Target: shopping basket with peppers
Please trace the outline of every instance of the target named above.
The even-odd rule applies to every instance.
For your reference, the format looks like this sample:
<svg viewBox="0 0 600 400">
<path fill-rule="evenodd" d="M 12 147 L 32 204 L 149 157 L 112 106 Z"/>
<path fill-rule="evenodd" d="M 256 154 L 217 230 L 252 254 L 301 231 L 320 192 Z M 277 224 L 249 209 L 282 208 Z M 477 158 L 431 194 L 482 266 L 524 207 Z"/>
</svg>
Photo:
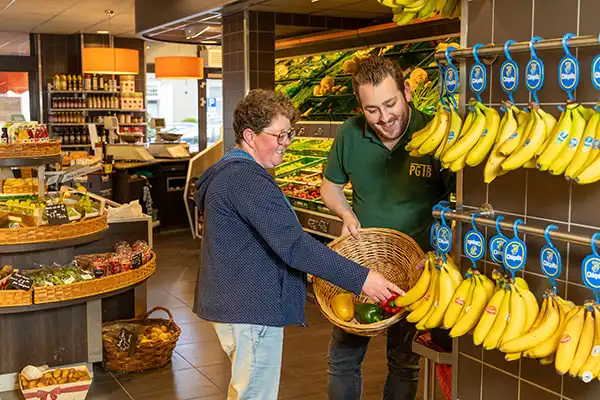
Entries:
<svg viewBox="0 0 600 400">
<path fill-rule="evenodd" d="M 340 237 L 329 244 L 330 248 L 343 256 L 379 273 L 405 291 L 410 290 L 416 283 L 421 273 L 415 267 L 424 257 L 424 253 L 415 241 L 408 236 L 395 230 L 379 228 L 359 229 L 359 239 L 354 238 L 351 234 Z M 336 295 L 345 292 L 342 288 L 322 279 L 315 277 L 313 284 L 316 301 L 325 317 L 333 324 L 350 333 L 362 336 L 372 337 L 384 332 L 391 326 L 401 320 L 406 314 L 405 310 L 396 307 L 394 303 L 395 295 L 382 304 L 376 305 L 364 294 L 360 296 L 351 295 L 353 299 L 355 315 L 350 321 L 344 321 L 337 316 L 332 307 L 332 301 Z"/>
</svg>

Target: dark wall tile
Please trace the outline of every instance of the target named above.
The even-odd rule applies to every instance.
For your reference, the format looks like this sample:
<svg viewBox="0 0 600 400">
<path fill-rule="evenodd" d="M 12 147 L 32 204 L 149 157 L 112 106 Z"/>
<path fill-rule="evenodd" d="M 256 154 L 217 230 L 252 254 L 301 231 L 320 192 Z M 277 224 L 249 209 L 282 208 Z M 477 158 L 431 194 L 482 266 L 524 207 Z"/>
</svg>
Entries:
<svg viewBox="0 0 600 400">
<path fill-rule="evenodd" d="M 590 82 L 591 76 L 591 66 L 593 60 L 599 52 L 598 47 L 593 47 L 591 48 L 581 48 L 577 50 L 577 57 L 580 64 L 580 82 L 576 91 L 576 100 L 582 102 L 593 102 L 597 100 L 598 96 L 598 92 Z M 597 3 L 600 7 L 600 2 Z"/>
<path fill-rule="evenodd" d="M 275 57 L 275 52 L 267 52 L 261 51 L 257 53 L 258 62 L 258 66 L 257 70 L 262 72 L 269 71 L 274 71 Z"/>
<path fill-rule="evenodd" d="M 536 217 L 565 221 L 568 220 L 569 212 L 569 196 L 570 192 L 569 188 L 570 184 L 563 175 L 557 176 L 553 176 L 546 172 L 543 172 L 532 169 L 528 174 L 527 184 L 528 188 L 527 195 L 527 214 Z"/>
<path fill-rule="evenodd" d="M 574 283 L 583 284 L 583 280 L 581 274 L 581 265 L 583 261 L 588 255 L 592 254 L 591 246 L 571 243 L 569 247 L 568 281 Z M 585 235 L 591 237 L 595 232 L 595 230 L 575 226 L 571 226 L 571 233 Z"/>
<path fill-rule="evenodd" d="M 520 398 L 526 400 L 524 399 L 547 400 L 560 400 L 560 395 L 551 393 L 547 391 L 531 385 L 521 381 L 520 384 Z"/>
<path fill-rule="evenodd" d="M 580 0 L 580 16 L 579 35 L 598 35 L 598 15 L 600 15 L 600 3 L 596 0 Z"/>
<path fill-rule="evenodd" d="M 242 100 L 244 96 L 244 91 L 243 89 L 241 90 L 236 90 L 224 91 L 224 110 L 231 110 L 231 111 L 235 110 L 235 108 L 238 102 Z"/>
<path fill-rule="evenodd" d="M 468 2 L 468 25 L 469 27 L 467 35 L 467 42 L 470 47 L 477 43 L 481 43 L 486 44 L 492 42 L 492 29 L 493 7 L 493 0 L 482 0 L 474 2 Z"/>
<path fill-rule="evenodd" d="M 523 358 L 521 361 L 521 377 L 526 380 L 544 387 L 556 393 L 561 393 L 562 378 L 556 372 L 553 364 L 545 366 L 541 366 L 538 360 Z M 538 397 L 528 397 L 524 396 L 523 388 L 524 382 L 522 382 L 521 391 L 521 399 L 526 400 L 533 399 L 538 400 Z M 527 391 L 524 393 L 532 393 Z M 530 390 L 529 388 L 524 390 Z"/>
<path fill-rule="evenodd" d="M 530 55 L 526 53 L 518 53 L 511 56 L 518 65 L 519 67 L 519 84 L 516 91 L 512 94 L 516 103 L 525 103 L 529 102 L 529 93 L 524 84 L 524 71 Z M 496 104 L 500 103 L 501 101 L 509 99 L 508 95 L 501 89 L 500 82 L 500 69 L 502 64 L 505 60 L 504 56 L 502 56 L 492 65 L 493 75 L 493 79 L 491 83 L 492 87 L 492 102 Z M 496 6 L 498 8 L 498 2 Z"/>
<path fill-rule="evenodd" d="M 537 93 L 541 103 L 548 103 L 565 102 L 568 98 L 567 94 L 562 90 L 558 84 L 558 65 L 561 59 L 565 54 L 563 50 L 550 50 L 537 53 L 538 57 L 544 62 L 544 72 L 545 80 L 542 89 Z"/>
<path fill-rule="evenodd" d="M 274 32 L 275 28 L 275 14 L 271 12 L 258 12 L 258 24 L 257 26 L 259 31 L 270 32 Z"/>
<path fill-rule="evenodd" d="M 577 22 L 578 0 L 544 0 L 543 3 L 537 2 L 534 13 L 534 32 L 535 36 L 539 36 L 546 39 L 562 37 L 566 32 L 577 33 Z"/>
<path fill-rule="evenodd" d="M 458 397 L 462 400 L 480 400 L 481 386 L 480 378 L 482 371 L 482 364 L 464 356 L 459 356 L 458 369 Z"/>
<path fill-rule="evenodd" d="M 523 169 L 512 171 L 505 175 L 497 177 L 489 186 L 489 202 L 494 208 L 500 212 L 508 212 L 523 215 L 525 210 L 525 199 L 526 177 L 527 171 Z"/>
<path fill-rule="evenodd" d="M 271 72 L 258 72 L 258 86 L 259 88 L 268 89 L 273 89 L 274 87 L 274 74 Z"/>
<path fill-rule="evenodd" d="M 551 283 L 546 277 L 542 276 L 525 271 L 523 278 L 525 279 L 529 286 L 530 291 L 535 295 L 541 308 L 543 300 L 543 295 L 546 290 L 552 289 Z M 558 294 L 562 297 L 564 297 L 566 289 L 566 283 L 563 281 L 556 281 L 556 285 L 558 290 Z M 542 273 L 536 269 L 536 273 Z"/>
<path fill-rule="evenodd" d="M 574 400 L 597 400 L 600 392 L 600 383 L 596 378 L 588 384 L 583 383 L 581 380 L 568 377 L 564 377 L 564 381 L 563 394 L 564 396 Z"/>
<path fill-rule="evenodd" d="M 594 226 L 600 226 L 600 213 L 597 212 L 597 206 L 600 202 L 600 190 L 598 190 L 598 183 L 582 185 L 574 184 L 572 188 L 572 201 L 571 222 L 573 223 Z"/>
<path fill-rule="evenodd" d="M 484 349 L 483 356 L 483 360 L 484 362 L 502 370 L 515 375 L 518 375 L 519 371 L 519 361 L 505 361 L 505 354 L 497 350 L 493 350 L 489 351 Z M 489 372 L 494 370 L 488 368 Z M 508 398 L 514 398 L 512 397 L 505 397 Z"/>
<path fill-rule="evenodd" d="M 224 78 L 224 92 L 228 93 L 232 91 L 244 91 L 244 71 L 234 71 L 230 72 L 225 69 Z M 230 103 L 225 99 L 224 107 L 228 109 L 233 109 L 235 106 L 232 107 Z"/>
<path fill-rule="evenodd" d="M 483 370 L 483 380 L 482 384 L 483 390 L 481 400 L 497 400 L 518 399 L 518 380 L 508 375 L 504 374 L 484 365 Z"/>
<path fill-rule="evenodd" d="M 459 351 L 472 357 L 476 358 L 480 360 L 482 359 L 482 347 L 473 345 L 473 337 L 470 335 L 465 335 L 459 338 Z"/>
<path fill-rule="evenodd" d="M 504 44 L 507 40 L 511 39 L 518 42 L 523 41 L 528 41 L 531 37 L 532 13 L 532 0 L 504 0 L 495 2 L 494 13 L 494 36 L 493 41 L 497 44 Z"/>
<path fill-rule="evenodd" d="M 566 298 L 576 304 L 583 304 L 587 301 L 595 299 L 592 293 L 589 289 L 584 287 L 570 283 L 567 283 L 567 294 Z"/>
<path fill-rule="evenodd" d="M 275 36 L 273 32 L 258 32 L 258 40 L 256 49 L 260 51 L 271 52 L 275 52 Z"/>
</svg>

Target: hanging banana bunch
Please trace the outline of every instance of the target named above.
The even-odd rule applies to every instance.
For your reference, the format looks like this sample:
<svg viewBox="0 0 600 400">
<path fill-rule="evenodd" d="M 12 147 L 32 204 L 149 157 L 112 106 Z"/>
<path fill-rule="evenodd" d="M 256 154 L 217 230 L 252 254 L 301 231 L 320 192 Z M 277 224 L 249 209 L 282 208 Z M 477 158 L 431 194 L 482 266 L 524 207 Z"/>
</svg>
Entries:
<svg viewBox="0 0 600 400">
<path fill-rule="evenodd" d="M 378 0 L 379 4 L 392 8 L 394 14 L 393 21 L 401 26 L 410 24 L 415 21 L 431 18 L 437 16 L 451 19 L 460 17 L 460 10 L 461 6 L 460 1 L 456 0 Z"/>
</svg>

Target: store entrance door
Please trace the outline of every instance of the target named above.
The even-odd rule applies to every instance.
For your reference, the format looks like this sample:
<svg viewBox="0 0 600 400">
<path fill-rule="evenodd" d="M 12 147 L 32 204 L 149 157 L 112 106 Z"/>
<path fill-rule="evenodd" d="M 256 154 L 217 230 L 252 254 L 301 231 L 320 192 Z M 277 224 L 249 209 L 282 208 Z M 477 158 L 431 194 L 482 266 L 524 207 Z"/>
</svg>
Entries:
<svg viewBox="0 0 600 400">
<path fill-rule="evenodd" d="M 223 94 L 222 79 L 210 79 L 206 79 L 206 131 L 207 147 L 211 146 L 221 138 L 223 123 Z"/>
</svg>

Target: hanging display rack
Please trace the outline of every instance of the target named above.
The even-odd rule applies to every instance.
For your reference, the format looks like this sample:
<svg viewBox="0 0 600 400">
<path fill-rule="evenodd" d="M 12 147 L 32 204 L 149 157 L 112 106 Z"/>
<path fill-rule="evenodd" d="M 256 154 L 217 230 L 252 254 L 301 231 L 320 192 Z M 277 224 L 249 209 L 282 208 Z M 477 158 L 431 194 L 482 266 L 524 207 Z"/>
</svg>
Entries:
<svg viewBox="0 0 600 400">
<path fill-rule="evenodd" d="M 563 48 L 563 38 L 554 38 L 552 39 L 540 40 L 532 44 L 529 42 L 521 42 L 513 43 L 508 46 L 510 53 L 526 53 L 531 51 L 531 46 L 536 50 L 555 50 Z M 589 35 L 587 36 L 577 36 L 568 40 L 568 47 L 572 49 L 576 48 L 600 46 L 600 37 L 597 35 Z M 504 44 L 500 45 L 490 44 L 478 48 L 477 55 L 481 57 L 503 55 L 505 54 Z M 448 56 L 453 59 L 469 59 L 474 57 L 473 48 L 467 48 L 463 49 L 456 49 L 448 51 Z M 435 61 L 446 61 L 446 54 L 443 50 L 435 53 Z"/>
<path fill-rule="evenodd" d="M 478 215 L 473 219 L 476 224 L 489 227 L 496 227 L 498 225 L 502 230 L 513 231 L 514 227 L 514 222 L 502 221 L 497 223 L 494 217 L 494 211 L 487 203 L 478 210 L 472 211 L 459 211 L 447 209 L 444 212 L 444 219 L 468 223 L 472 223 L 472 216 L 475 212 Z M 564 232 L 557 230 L 548 232 L 549 237 L 554 240 L 558 240 L 563 242 L 572 243 L 589 246 L 592 240 L 592 236 L 588 235 L 583 235 Z M 544 238 L 545 229 L 536 227 L 529 226 L 526 224 L 518 224 L 517 231 L 523 234 L 538 236 Z M 437 209 L 432 212 L 433 217 L 437 219 L 441 218 L 441 210 Z M 600 239 L 596 239 L 596 245 L 600 247 Z"/>
</svg>

